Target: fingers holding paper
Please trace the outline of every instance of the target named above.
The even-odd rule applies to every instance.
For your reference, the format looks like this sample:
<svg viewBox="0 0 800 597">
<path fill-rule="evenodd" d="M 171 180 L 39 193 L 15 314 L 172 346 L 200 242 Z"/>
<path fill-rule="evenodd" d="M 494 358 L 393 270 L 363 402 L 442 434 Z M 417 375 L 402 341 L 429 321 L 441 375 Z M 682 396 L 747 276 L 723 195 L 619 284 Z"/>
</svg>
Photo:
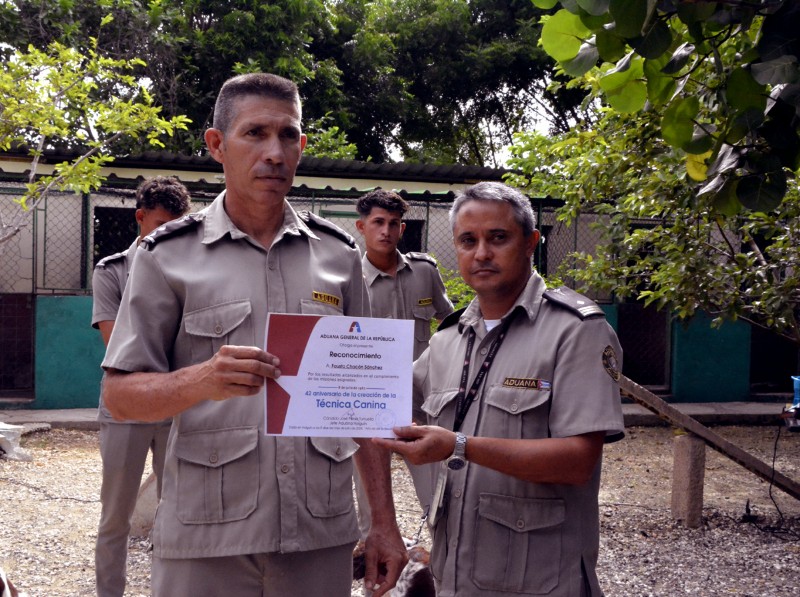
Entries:
<svg viewBox="0 0 800 597">
<path fill-rule="evenodd" d="M 393 431 L 398 439 L 374 438 L 372 441 L 385 448 L 402 455 L 410 462 L 417 465 L 441 461 L 447 459 L 453 452 L 456 437 L 454 432 L 439 426 L 421 425 L 411 425 L 413 426 L 395 427 Z"/>
</svg>

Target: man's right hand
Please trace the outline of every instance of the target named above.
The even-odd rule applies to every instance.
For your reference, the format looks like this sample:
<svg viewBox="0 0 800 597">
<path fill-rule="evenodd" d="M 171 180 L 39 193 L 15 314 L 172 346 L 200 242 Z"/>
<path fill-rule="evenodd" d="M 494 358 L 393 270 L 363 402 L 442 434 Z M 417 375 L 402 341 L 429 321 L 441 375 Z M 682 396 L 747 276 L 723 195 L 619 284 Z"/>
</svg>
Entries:
<svg viewBox="0 0 800 597">
<path fill-rule="evenodd" d="M 278 358 L 256 347 L 225 345 L 208 361 L 169 372 L 127 372 L 107 369 L 103 384 L 103 400 L 112 415 L 119 420 L 159 421 L 176 415 L 205 400 L 224 400 L 235 397 L 255 395 L 261 390 L 267 378 L 278 378 L 280 374 Z"/>
<path fill-rule="evenodd" d="M 209 360 L 196 366 L 197 382 L 200 394 L 214 400 L 224 400 L 232 397 L 257 394 L 263 386 L 267 378 L 277 379 L 280 375 L 278 358 L 256 347 L 246 346 L 225 345 Z"/>
</svg>

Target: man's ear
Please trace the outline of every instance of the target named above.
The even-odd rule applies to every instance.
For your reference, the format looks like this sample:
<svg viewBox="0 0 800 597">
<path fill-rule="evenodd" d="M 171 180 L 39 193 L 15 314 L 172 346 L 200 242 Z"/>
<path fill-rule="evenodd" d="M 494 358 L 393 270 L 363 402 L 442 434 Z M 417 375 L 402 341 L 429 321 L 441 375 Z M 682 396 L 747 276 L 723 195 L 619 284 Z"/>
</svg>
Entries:
<svg viewBox="0 0 800 597">
<path fill-rule="evenodd" d="M 364 233 L 364 223 L 363 219 L 360 218 L 355 221 L 356 229 L 363 235 Z"/>
<path fill-rule="evenodd" d="M 140 228 L 142 224 L 145 216 L 145 212 L 143 208 L 138 208 L 135 212 L 135 219 Z"/>
<path fill-rule="evenodd" d="M 301 146 L 301 154 L 304 149 L 305 149 L 307 142 L 307 137 L 305 134 L 301 134 L 300 140 Z"/>
<path fill-rule="evenodd" d="M 210 155 L 219 163 L 224 163 L 224 154 L 222 147 L 224 140 L 224 136 L 221 130 L 213 128 L 210 128 L 205 131 L 204 136 L 205 142 L 209 150 Z"/>
<path fill-rule="evenodd" d="M 403 234 L 406 228 L 406 224 L 405 222 L 401 222 L 400 229 L 400 236 L 402 237 Z"/>
<path fill-rule="evenodd" d="M 527 239 L 526 254 L 528 258 L 532 257 L 535 249 L 540 239 L 540 232 L 535 229 Z"/>
</svg>

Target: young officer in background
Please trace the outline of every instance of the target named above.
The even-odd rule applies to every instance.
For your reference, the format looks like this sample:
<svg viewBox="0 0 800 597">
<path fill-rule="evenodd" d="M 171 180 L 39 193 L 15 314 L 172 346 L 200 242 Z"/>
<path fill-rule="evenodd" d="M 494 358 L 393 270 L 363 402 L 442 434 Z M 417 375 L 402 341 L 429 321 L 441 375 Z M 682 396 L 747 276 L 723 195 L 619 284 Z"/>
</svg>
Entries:
<svg viewBox="0 0 800 597">
<path fill-rule="evenodd" d="M 98 412 L 100 444 L 102 460 L 101 513 L 95 555 L 97 597 L 121 597 L 125 590 L 129 532 L 148 451 L 152 451 L 152 464 L 156 478 L 157 496 L 161 494 L 162 473 L 171 419 L 148 423 L 135 421 L 115 421 L 107 410 L 101 398 Z M 93 303 L 92 326 L 99 329 L 106 347 L 112 333 L 132 262 L 141 239 L 162 225 L 187 213 L 189 209 L 191 197 L 184 185 L 175 178 L 157 176 L 143 182 L 137 189 L 135 218 L 139 228 L 139 235 L 127 250 L 104 258 L 98 262 L 93 273 Z"/>
</svg>

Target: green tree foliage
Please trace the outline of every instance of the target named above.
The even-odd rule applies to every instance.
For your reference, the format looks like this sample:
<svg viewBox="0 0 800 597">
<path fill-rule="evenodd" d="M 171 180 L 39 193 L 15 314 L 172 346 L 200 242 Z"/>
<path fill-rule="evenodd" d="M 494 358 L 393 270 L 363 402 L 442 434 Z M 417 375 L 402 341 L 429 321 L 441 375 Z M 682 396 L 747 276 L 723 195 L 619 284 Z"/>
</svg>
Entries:
<svg viewBox="0 0 800 597">
<path fill-rule="evenodd" d="M 765 212 L 778 206 L 788 187 L 788 180 L 800 166 L 800 35 L 800 2 L 785 0 L 562 0 L 560 9 L 547 19 L 542 30 L 541 44 L 567 74 L 581 81 L 620 114 L 651 110 L 660 115 L 660 137 L 685 155 L 688 175 L 698 182 L 697 196 L 705 196 L 719 213 L 732 214 L 742 207 Z M 550 9 L 559 4 L 554 0 L 532 0 L 539 8 Z"/>
<path fill-rule="evenodd" d="M 148 91 L 132 76 L 131 71 L 141 64 L 136 60 L 118 60 L 101 56 L 92 44 L 85 53 L 54 42 L 44 51 L 33 48 L 11 53 L 0 66 L 0 150 L 6 151 L 14 147 L 28 147 L 31 158 L 30 176 L 25 193 L 16 200 L 17 208 L 0 220 L 0 243 L 9 240 L 25 226 L 32 208 L 52 190 L 72 190 L 76 192 L 87 192 L 98 187 L 102 181 L 101 168 L 113 160 L 116 144 L 127 137 L 141 139 L 150 146 L 164 147 L 160 138 L 186 126 L 185 117 L 163 118 Z M 40 158 L 44 150 L 57 145 L 62 146 L 67 139 L 80 155 L 74 161 L 57 164 L 52 172 L 39 177 Z"/>
<path fill-rule="evenodd" d="M 267 3 L 256 0 L 215 1 L 200 0 L 18 0 L 12 5 L 0 5 L 0 37 L 11 46 L 23 49 L 30 44 L 43 50 L 55 41 L 79 49 L 85 48 L 95 38 L 98 53 L 113 58 L 140 58 L 133 73 L 147 83 L 155 100 L 169 117 L 185 115 L 192 123 L 165 141 L 167 150 L 186 153 L 198 153 L 204 150 L 203 133 L 211 124 L 214 102 L 220 86 L 228 78 L 239 73 L 265 70 L 291 78 L 300 85 L 302 91 L 307 87 L 326 102 L 312 102 L 313 111 L 308 116 L 315 122 L 310 150 L 316 155 L 323 153 L 323 146 L 328 156 L 339 157 L 353 155 L 342 128 L 328 131 L 319 129 L 320 122 L 336 125 L 327 115 L 331 105 L 338 109 L 341 102 L 337 68 L 329 61 L 315 59 L 308 49 L 313 39 L 330 34 L 328 7 L 322 0 L 281 0 Z M 113 20 L 99 27 L 104 15 L 112 16 Z"/>
<path fill-rule="evenodd" d="M 13 3 L 0 3 L 0 38 L 13 48 L 24 49 L 30 43 L 42 50 L 55 40 L 71 47 L 86 48 L 89 36 L 99 38 L 98 50 L 113 58 L 139 57 L 145 62 L 136 73 L 150 81 L 152 94 L 167 116 L 186 114 L 193 124 L 166 141 L 168 150 L 186 153 L 203 152 L 203 131 L 209 126 L 215 97 L 222 82 L 235 73 L 265 70 L 286 76 L 299 83 L 307 122 L 323 119 L 357 146 L 356 158 L 386 161 L 398 156 L 410 161 L 500 165 L 513 131 L 533 127 L 535 103 L 556 130 L 564 131 L 579 114 L 578 107 L 586 91 L 563 86 L 547 89 L 552 69 L 550 58 L 537 46 L 542 12 L 528 0 L 179 0 L 17 0 Z M 99 24 L 104 14 L 113 14 L 115 20 L 100 31 Z"/>
<path fill-rule="evenodd" d="M 536 102 L 555 127 L 565 131 L 585 93 L 579 90 L 547 91 L 547 85 L 551 72 L 549 61 L 537 44 L 541 12 L 527 0 L 377 0 L 344 0 L 333 4 L 337 30 L 332 43 L 318 50 L 318 56 L 333 56 L 342 73 L 342 84 L 350 120 L 342 124 L 359 147 L 359 158 L 389 159 L 389 147 L 396 147 L 407 161 L 492 165 L 502 165 L 500 150 L 510 142 L 514 131 L 533 126 L 535 117 L 530 105 Z"/>
<path fill-rule="evenodd" d="M 798 169 L 800 96 L 798 76 L 800 3 L 776 0 L 721 1 L 687 0 L 632 1 L 614 0 L 565 0 L 544 25 L 541 43 L 578 86 L 584 86 L 603 102 L 599 119 L 590 126 L 576 126 L 570 133 L 549 139 L 535 134 L 518 135 L 511 165 L 523 171 L 511 182 L 567 200 L 558 217 L 569 223 L 591 212 L 600 216 L 595 225 L 604 237 L 595 250 L 578 254 L 568 275 L 590 287 L 670 309 L 679 317 L 689 317 L 702 310 L 721 320 L 740 318 L 800 343 L 800 196 L 794 178 Z M 556 9 L 557 0 L 533 0 L 539 7 Z"/>
<path fill-rule="evenodd" d="M 708 202 L 696 199 L 694 182 L 681 173 L 686 156 L 661 138 L 661 117 L 654 111 L 623 115 L 606 107 L 595 127 L 551 138 L 532 133 L 518 135 L 510 164 L 524 172 L 510 178 L 509 182 L 537 194 L 563 197 L 567 203 L 558 213 L 559 220 L 574 224 L 581 218 L 590 218 L 601 242 L 593 250 L 575 253 L 567 271 L 558 272 L 583 286 L 614 295 L 618 299 L 632 298 L 670 309 L 679 319 L 693 316 L 698 310 L 711 314 L 719 324 L 725 319 L 742 319 L 800 343 L 800 194 L 794 185 L 777 208 L 771 211 L 741 210 L 730 216 L 715 211 Z"/>
</svg>

